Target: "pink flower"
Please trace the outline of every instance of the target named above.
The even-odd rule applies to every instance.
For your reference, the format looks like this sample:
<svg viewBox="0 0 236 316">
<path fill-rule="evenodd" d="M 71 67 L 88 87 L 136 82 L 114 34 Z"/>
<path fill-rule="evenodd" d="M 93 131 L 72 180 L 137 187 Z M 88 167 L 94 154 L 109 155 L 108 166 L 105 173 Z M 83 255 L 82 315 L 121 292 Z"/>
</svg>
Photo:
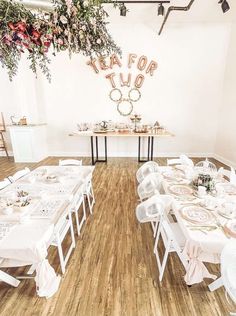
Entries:
<svg viewBox="0 0 236 316">
<path fill-rule="evenodd" d="M 19 22 L 16 24 L 16 28 L 22 32 L 25 32 L 26 30 L 26 24 L 23 22 Z"/>
<path fill-rule="evenodd" d="M 64 43 L 62 39 L 60 37 L 57 41 L 57 42 L 59 45 L 63 45 Z"/>
<path fill-rule="evenodd" d="M 46 38 L 51 40 L 53 37 L 53 35 L 52 34 L 48 34 L 47 33 Z"/>
<path fill-rule="evenodd" d="M 9 21 L 8 26 L 11 30 L 15 30 L 15 27 L 13 23 L 11 21 L 10 23 Z"/>
<path fill-rule="evenodd" d="M 12 37 L 11 36 L 7 34 L 8 35 L 4 35 L 6 36 L 4 37 L 6 41 L 12 42 L 10 41 L 12 41 Z"/>
<path fill-rule="evenodd" d="M 44 46 L 49 47 L 51 43 L 50 41 L 45 41 L 44 44 Z"/>
</svg>

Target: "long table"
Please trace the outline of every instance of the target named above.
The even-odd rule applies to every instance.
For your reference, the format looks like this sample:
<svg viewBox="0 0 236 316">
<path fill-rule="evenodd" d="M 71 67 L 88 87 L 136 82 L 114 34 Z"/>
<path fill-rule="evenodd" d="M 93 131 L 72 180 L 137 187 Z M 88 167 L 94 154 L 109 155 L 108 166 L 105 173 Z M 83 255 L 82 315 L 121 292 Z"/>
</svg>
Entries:
<svg viewBox="0 0 236 316">
<path fill-rule="evenodd" d="M 191 188 L 189 182 L 181 171 L 171 167 L 159 167 L 164 179 L 162 183 L 165 194 L 172 195 L 174 199 L 172 207 L 175 216 L 186 239 L 186 243 L 184 249 L 184 251 L 189 258 L 189 262 L 185 277 L 185 282 L 189 285 L 196 283 L 200 283 L 205 278 L 209 278 L 216 279 L 216 276 L 209 273 L 204 263 L 206 262 L 213 263 L 220 263 L 220 256 L 224 247 L 229 240 L 229 236 L 224 232 L 224 225 L 228 220 L 218 214 L 217 209 L 209 211 L 215 219 L 209 226 L 217 227 L 211 231 L 204 231 L 204 224 L 201 230 L 201 224 L 192 224 L 181 216 L 181 209 L 187 206 L 198 206 L 202 208 L 209 209 L 201 205 L 203 200 L 194 195 L 194 193 L 187 196 L 175 194 L 171 193 L 171 187 L 177 185 L 182 185 Z M 225 182 L 225 179 L 216 179 L 218 183 Z M 175 178 L 175 174 L 181 177 L 179 178 Z M 172 179 L 168 175 L 174 175 Z M 232 194 L 230 198 L 234 198 Z M 236 202 L 236 194 L 234 197 Z M 215 199 L 212 195 L 212 199 Z"/>
<path fill-rule="evenodd" d="M 47 250 L 54 233 L 54 229 L 59 219 L 69 208 L 74 198 L 79 192 L 83 195 L 83 185 L 86 181 L 87 177 L 91 177 L 94 167 L 88 166 L 69 167 L 57 166 L 43 166 L 36 169 L 9 186 L 0 192 L 0 199 L 12 199 L 12 196 L 21 191 L 27 192 L 30 202 L 29 207 L 24 210 L 16 208 L 12 214 L 4 214 L 3 209 L 0 208 L 0 230 L 6 234 L 0 234 L 0 267 L 14 267 L 30 265 L 36 266 L 36 276 L 37 292 L 39 296 L 51 297 L 57 290 L 60 282 L 60 277 L 56 276 L 55 272 L 46 259 L 47 255 Z M 17 287 L 20 281 L 0 270 L 0 280 Z M 57 175 L 57 180 L 53 181 L 48 181 L 48 175 Z M 51 280 L 45 285 L 45 280 Z"/>
<path fill-rule="evenodd" d="M 116 131 L 100 132 L 96 133 L 92 131 L 80 131 L 69 134 L 69 136 L 84 137 L 90 137 L 91 151 L 91 161 L 93 166 L 98 162 L 107 162 L 107 137 L 119 137 L 128 138 L 126 137 L 138 138 L 138 162 L 144 162 L 148 161 L 153 160 L 154 144 L 154 138 L 161 138 L 172 137 L 175 135 L 165 130 L 161 130 L 157 133 L 153 133 L 149 132 L 147 133 L 125 132 L 120 132 Z M 147 140 L 147 154 L 145 159 L 141 159 L 141 143 L 145 137 Z M 98 138 L 104 138 L 104 159 L 99 158 L 99 143 Z M 95 140 L 95 151 L 94 148 L 94 138 Z"/>
</svg>

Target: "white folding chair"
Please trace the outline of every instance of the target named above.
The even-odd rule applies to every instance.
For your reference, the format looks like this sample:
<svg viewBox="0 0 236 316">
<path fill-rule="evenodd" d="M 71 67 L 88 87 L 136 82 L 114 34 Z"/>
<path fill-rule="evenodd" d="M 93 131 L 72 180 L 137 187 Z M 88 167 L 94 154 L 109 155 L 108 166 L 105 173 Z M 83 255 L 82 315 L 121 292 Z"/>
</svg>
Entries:
<svg viewBox="0 0 236 316">
<path fill-rule="evenodd" d="M 84 197 L 84 190 L 85 184 L 82 184 L 81 186 L 75 195 L 75 196 L 71 203 L 70 208 L 71 212 L 75 214 L 76 223 L 77 229 L 77 233 L 79 237 L 81 230 L 81 229 L 86 219 L 86 213 Z M 83 215 L 80 221 L 79 217 L 79 211 L 81 208 L 82 205 Z"/>
<path fill-rule="evenodd" d="M 167 165 L 169 166 L 174 165 L 181 164 L 181 159 L 179 158 L 175 158 L 177 159 L 167 159 Z"/>
<path fill-rule="evenodd" d="M 161 217 L 156 237 L 154 247 L 154 253 L 156 256 L 157 264 L 159 272 L 159 279 L 161 283 L 165 269 L 169 253 L 176 252 L 180 260 L 186 269 L 188 261 L 187 256 L 183 254 L 183 250 L 185 243 L 185 239 L 183 234 L 178 224 L 179 223 L 170 223 L 164 213 L 162 217 Z M 160 254 L 158 248 L 158 243 L 160 240 L 160 236 L 163 242 L 165 250 L 164 255 L 161 262 Z"/>
<path fill-rule="evenodd" d="M 208 287 L 209 287 L 210 291 L 214 291 L 223 286 L 224 286 L 227 292 L 233 301 L 236 303 L 236 241 L 234 240 L 229 240 L 223 249 L 221 255 L 221 277 L 212 282 Z"/>
<path fill-rule="evenodd" d="M 153 234 L 155 238 L 158 225 L 160 218 L 160 217 L 164 212 L 167 216 L 172 206 L 173 198 L 173 196 L 156 194 L 147 200 L 139 204 L 136 208 L 136 216 L 139 222 L 143 223 L 148 222 L 150 222 L 153 230 Z"/>
<path fill-rule="evenodd" d="M 69 206 L 63 213 L 60 217 L 55 225 L 52 237 L 47 246 L 49 246 L 47 247 L 53 246 L 57 247 L 60 263 L 62 273 L 64 274 L 65 272 L 66 265 L 72 252 L 75 247 L 75 241 L 73 225 L 72 218 L 72 214 Z M 66 255 L 63 254 L 62 243 L 70 231 L 71 241 L 71 243 L 69 248 L 67 251 Z M 28 275 L 32 275 L 34 272 L 36 268 L 35 264 L 32 264 L 27 273 Z"/>
<path fill-rule="evenodd" d="M 194 164 L 192 160 L 185 155 L 180 155 L 180 157 L 179 158 L 171 159 L 167 159 L 167 164 L 168 166 L 175 165 L 184 165 L 192 167 L 194 167 Z"/>
<path fill-rule="evenodd" d="M 86 197 L 88 202 L 90 214 L 92 214 L 93 207 L 95 203 L 95 199 L 94 194 L 92 183 L 92 174 L 90 171 L 89 174 L 86 176 L 85 181 L 86 184 L 84 188 L 84 194 Z M 60 166 L 82 166 L 82 160 L 68 159 L 66 160 L 60 160 L 59 163 Z"/>
<path fill-rule="evenodd" d="M 90 173 L 85 177 L 85 184 L 86 182 L 84 194 L 87 198 L 89 206 L 90 214 L 94 213 L 93 212 L 93 207 L 95 203 L 95 198 L 92 183 L 92 172 L 88 172 Z"/>
<path fill-rule="evenodd" d="M 82 160 L 70 159 L 66 159 L 64 160 L 59 160 L 59 165 L 62 166 L 82 166 Z"/>
<path fill-rule="evenodd" d="M 146 176 L 143 181 L 139 184 L 137 189 L 138 195 L 141 201 L 145 200 L 145 199 L 149 198 L 155 194 L 158 194 L 160 191 L 161 190 L 163 177 L 158 173 L 154 172 L 156 173 L 152 173 Z"/>
<path fill-rule="evenodd" d="M 25 168 L 21 170 L 16 172 L 13 176 L 9 176 L 8 178 L 10 181 L 12 183 L 16 181 L 26 175 L 30 173 L 30 169 L 26 167 L 27 168 Z"/>
<path fill-rule="evenodd" d="M 141 166 L 136 173 L 136 178 L 139 184 L 140 183 L 141 183 L 148 174 L 156 172 L 160 171 L 159 170 L 158 166 L 159 167 L 158 163 L 157 163 L 153 161 L 148 161 Z"/>
<path fill-rule="evenodd" d="M 9 179 L 5 179 L 2 181 L 0 181 L 0 190 L 4 189 L 6 187 L 10 184 L 11 184 L 10 180 Z"/>
<path fill-rule="evenodd" d="M 73 226 L 70 208 L 66 208 L 68 209 L 64 212 L 56 223 L 53 235 L 52 240 L 49 245 L 55 246 L 57 247 L 59 256 L 61 269 L 63 274 L 65 273 L 65 268 L 73 249 L 75 248 L 75 242 Z M 62 246 L 63 239 L 64 240 L 68 233 L 69 232 L 70 232 L 71 238 L 71 244 L 65 256 L 63 253 Z"/>
<path fill-rule="evenodd" d="M 14 287 L 18 287 L 18 286 L 20 283 L 20 281 L 10 275 L 5 272 L 4 273 L 1 269 L 0 271 L 0 281 L 4 282 Z"/>
<path fill-rule="evenodd" d="M 221 167 L 218 171 L 218 175 L 226 178 L 231 182 L 229 183 L 236 184 L 236 175 L 235 171 L 233 167 L 230 167 L 230 170 L 224 169 L 226 168 Z"/>
</svg>

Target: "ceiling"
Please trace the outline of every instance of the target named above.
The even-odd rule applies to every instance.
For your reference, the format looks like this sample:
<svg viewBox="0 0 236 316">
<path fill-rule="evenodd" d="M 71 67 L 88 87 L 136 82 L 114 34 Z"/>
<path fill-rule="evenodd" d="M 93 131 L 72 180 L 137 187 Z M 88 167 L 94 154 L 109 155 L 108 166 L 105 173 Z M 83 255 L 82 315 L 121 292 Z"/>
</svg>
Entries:
<svg viewBox="0 0 236 316">
<path fill-rule="evenodd" d="M 184 11 L 177 11 L 171 12 L 170 16 L 167 23 L 185 23 L 208 22 L 236 22 L 236 0 L 227 0 L 230 5 L 231 10 L 223 14 L 221 7 L 218 3 L 218 0 L 195 0 L 190 10 L 186 12 Z M 110 16 L 111 21 L 118 22 L 122 22 L 123 19 L 129 19 L 130 22 L 138 22 L 140 23 L 149 21 L 155 19 L 162 23 L 163 17 L 161 16 L 157 17 L 157 4 L 125 4 L 129 11 L 126 17 L 119 17 L 119 9 L 114 9 L 111 4 L 104 4 Z M 49 0 L 17 0 L 24 2 L 33 6 L 38 6 L 42 7 L 52 2 Z M 166 9 L 171 5 L 178 6 L 187 6 L 190 0 L 170 0 L 170 5 L 165 5 Z"/>
</svg>

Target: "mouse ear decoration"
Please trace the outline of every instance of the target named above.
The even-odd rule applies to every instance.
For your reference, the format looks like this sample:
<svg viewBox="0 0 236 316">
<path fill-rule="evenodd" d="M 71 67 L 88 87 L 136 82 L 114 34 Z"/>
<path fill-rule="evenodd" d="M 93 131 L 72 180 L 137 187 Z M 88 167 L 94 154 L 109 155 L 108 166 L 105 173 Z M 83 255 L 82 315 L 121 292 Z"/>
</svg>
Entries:
<svg viewBox="0 0 236 316">
<path fill-rule="evenodd" d="M 128 94 L 129 98 L 132 102 L 136 102 L 140 100 L 141 96 L 141 94 L 140 90 L 136 88 L 132 88 L 129 92 Z"/>
<path fill-rule="evenodd" d="M 111 100 L 114 102 L 118 102 L 121 101 L 123 96 L 121 90 L 117 88 L 115 88 L 111 90 L 109 95 Z"/>
<path fill-rule="evenodd" d="M 128 116 L 132 113 L 133 109 L 133 105 L 132 102 L 128 99 L 123 99 L 119 101 L 117 105 L 117 110 L 120 114 L 120 115 L 124 116 Z"/>
</svg>

